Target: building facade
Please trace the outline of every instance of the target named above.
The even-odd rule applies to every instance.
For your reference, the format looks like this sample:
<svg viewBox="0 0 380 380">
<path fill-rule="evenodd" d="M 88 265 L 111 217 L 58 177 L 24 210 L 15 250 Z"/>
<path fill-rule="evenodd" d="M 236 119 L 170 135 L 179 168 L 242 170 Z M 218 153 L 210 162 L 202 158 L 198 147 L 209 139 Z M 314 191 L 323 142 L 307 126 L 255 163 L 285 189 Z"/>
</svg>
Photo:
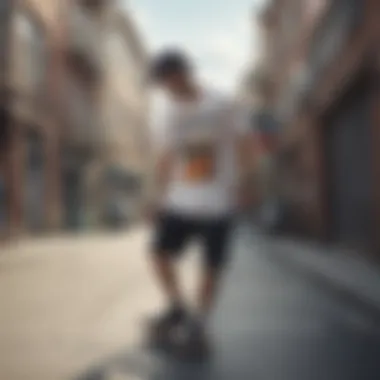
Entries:
<svg viewBox="0 0 380 380">
<path fill-rule="evenodd" d="M 104 205 L 98 202 L 107 183 L 116 182 L 136 189 L 146 176 L 147 155 L 147 94 L 144 82 L 146 55 L 133 23 L 113 0 L 75 0 L 71 1 L 3 0 L 0 7 L 1 29 L 0 128 L 0 237 L 45 232 L 58 229 L 78 230 L 99 224 Z"/>
<path fill-rule="evenodd" d="M 99 108 L 103 125 L 106 126 L 102 135 L 102 154 L 98 156 L 97 162 L 93 165 L 89 180 L 89 189 L 98 189 L 92 192 L 88 198 L 91 204 L 90 208 L 93 212 L 93 218 L 96 224 L 117 224 L 121 225 L 134 219 L 138 214 L 138 208 L 142 201 L 149 168 L 149 153 L 147 129 L 148 113 L 148 94 L 145 78 L 146 72 L 147 56 L 135 25 L 126 10 L 115 6 L 107 14 L 105 23 L 104 46 L 104 69 L 101 86 L 99 90 Z"/>
<path fill-rule="evenodd" d="M 264 23 L 269 35 L 277 36 L 276 41 L 269 44 L 273 62 L 284 62 L 280 67 L 271 67 L 270 74 L 275 80 L 275 97 L 274 104 L 283 123 L 281 134 L 287 173 L 286 179 L 287 197 L 293 211 L 293 216 L 306 234 L 352 247 L 364 247 L 373 252 L 378 252 L 380 245 L 375 233 L 380 226 L 378 150 L 379 122 L 377 107 L 379 100 L 378 87 L 378 49 L 380 4 L 369 0 L 331 1 L 300 1 L 285 0 L 271 2 L 263 16 Z M 285 21 L 287 14 L 298 14 L 300 22 Z M 298 36 L 287 42 L 287 35 Z M 297 32 L 290 32 L 295 28 L 284 25 L 296 25 Z M 289 12 L 298 5 L 299 12 Z"/>
<path fill-rule="evenodd" d="M 1 12 L 3 33 L 1 37 L 2 53 L 1 63 L 4 74 L 1 79 L 1 117 L 2 121 L 1 134 L 1 172 L 0 227 L 3 235 L 23 233 L 29 231 L 39 232 L 57 227 L 59 216 L 59 161 L 58 150 L 59 128 L 58 118 L 55 111 L 53 95 L 55 91 L 57 74 L 55 70 L 59 68 L 61 35 L 63 30 L 61 1 L 45 3 L 35 0 L 8 1 L 1 3 Z"/>
<path fill-rule="evenodd" d="M 65 18 L 66 22 L 65 37 L 65 66 L 61 83 L 60 98 L 60 107 L 63 130 L 60 149 L 62 182 L 61 189 L 62 214 L 61 219 L 62 227 L 69 230 L 79 230 L 89 228 L 96 223 L 94 206 L 92 201 L 96 187 L 92 187 L 91 180 L 94 171 L 105 154 L 105 132 L 106 126 L 102 117 L 101 107 L 102 103 L 102 91 L 105 82 L 106 74 L 105 45 L 108 15 L 114 9 L 114 1 L 96 0 L 89 1 L 76 0 L 67 3 Z"/>
<path fill-rule="evenodd" d="M 148 92 L 146 84 L 147 62 L 147 55 L 137 29 L 127 10 L 115 8 L 109 15 L 106 42 L 106 72 L 104 85 L 102 93 L 102 106 L 104 119 L 107 126 L 105 137 L 105 156 L 102 164 L 102 196 L 103 212 L 107 220 L 115 218 L 116 209 L 120 213 L 119 219 L 127 219 L 138 214 L 138 209 L 142 202 L 149 173 L 150 151 L 148 144 L 148 115 L 149 109 Z"/>
</svg>

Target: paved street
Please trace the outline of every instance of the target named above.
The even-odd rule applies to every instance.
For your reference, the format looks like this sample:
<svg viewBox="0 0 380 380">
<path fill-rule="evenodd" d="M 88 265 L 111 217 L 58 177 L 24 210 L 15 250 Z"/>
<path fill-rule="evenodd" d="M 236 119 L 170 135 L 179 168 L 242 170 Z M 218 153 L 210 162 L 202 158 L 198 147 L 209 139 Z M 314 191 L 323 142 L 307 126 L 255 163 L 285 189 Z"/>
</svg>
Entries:
<svg viewBox="0 0 380 380">
<path fill-rule="evenodd" d="M 140 230 L 129 234 L 102 235 L 67 239 L 62 237 L 24 243 L 3 253 L 0 260 L 0 379 L 13 380 L 111 380 L 116 379 L 151 380 L 214 379 L 303 380 L 380 379 L 380 364 L 377 359 L 380 348 L 380 335 L 366 315 L 319 289 L 304 276 L 300 276 L 271 257 L 262 244 L 240 232 L 233 245 L 235 259 L 230 272 L 226 279 L 213 326 L 218 349 L 213 361 L 202 366 L 181 365 L 162 358 L 153 357 L 141 348 L 141 319 L 160 306 L 160 299 L 149 276 L 144 249 L 148 237 L 146 231 Z M 191 294 L 194 283 L 197 258 L 194 253 L 183 266 L 184 281 Z"/>
</svg>

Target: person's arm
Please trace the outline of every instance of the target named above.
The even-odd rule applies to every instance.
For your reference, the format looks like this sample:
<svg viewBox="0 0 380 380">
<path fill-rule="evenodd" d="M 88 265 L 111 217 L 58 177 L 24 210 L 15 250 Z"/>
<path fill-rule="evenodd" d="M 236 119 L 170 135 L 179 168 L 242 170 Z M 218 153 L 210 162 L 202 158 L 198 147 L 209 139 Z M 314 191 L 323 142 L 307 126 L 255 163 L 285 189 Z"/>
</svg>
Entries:
<svg viewBox="0 0 380 380">
<path fill-rule="evenodd" d="M 159 125 L 156 125 L 156 131 L 154 141 L 154 156 L 151 175 L 152 184 L 151 185 L 151 190 L 148 205 L 149 208 L 148 213 L 156 212 L 165 194 L 172 171 L 173 161 L 173 136 L 170 117 L 166 115 Z"/>
</svg>

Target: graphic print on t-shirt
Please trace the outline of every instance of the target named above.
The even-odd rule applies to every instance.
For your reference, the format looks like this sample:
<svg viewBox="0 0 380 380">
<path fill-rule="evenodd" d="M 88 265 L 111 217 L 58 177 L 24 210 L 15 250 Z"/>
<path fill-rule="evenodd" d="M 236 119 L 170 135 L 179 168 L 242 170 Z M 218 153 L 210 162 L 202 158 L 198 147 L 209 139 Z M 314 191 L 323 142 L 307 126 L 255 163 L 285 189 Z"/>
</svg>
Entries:
<svg viewBox="0 0 380 380">
<path fill-rule="evenodd" d="M 216 160 L 215 143 L 212 141 L 203 140 L 205 141 L 196 141 L 186 142 L 182 147 L 181 151 L 183 162 L 183 180 L 188 183 L 199 183 L 212 181 L 214 179 L 216 170 Z"/>
</svg>

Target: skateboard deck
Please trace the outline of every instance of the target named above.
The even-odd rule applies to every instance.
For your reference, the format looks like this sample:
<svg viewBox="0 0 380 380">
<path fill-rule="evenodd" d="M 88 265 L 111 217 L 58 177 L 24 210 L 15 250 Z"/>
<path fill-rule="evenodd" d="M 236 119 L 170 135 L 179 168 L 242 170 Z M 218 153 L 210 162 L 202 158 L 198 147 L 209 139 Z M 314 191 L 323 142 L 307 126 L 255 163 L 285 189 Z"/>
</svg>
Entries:
<svg viewBox="0 0 380 380">
<path fill-rule="evenodd" d="M 166 332 L 158 332 L 148 328 L 147 330 L 146 347 L 151 351 L 162 354 L 167 355 L 172 358 L 181 361 L 192 362 L 207 361 L 211 356 L 211 350 L 209 346 L 206 342 L 179 342 L 176 338 L 174 331 Z"/>
</svg>

